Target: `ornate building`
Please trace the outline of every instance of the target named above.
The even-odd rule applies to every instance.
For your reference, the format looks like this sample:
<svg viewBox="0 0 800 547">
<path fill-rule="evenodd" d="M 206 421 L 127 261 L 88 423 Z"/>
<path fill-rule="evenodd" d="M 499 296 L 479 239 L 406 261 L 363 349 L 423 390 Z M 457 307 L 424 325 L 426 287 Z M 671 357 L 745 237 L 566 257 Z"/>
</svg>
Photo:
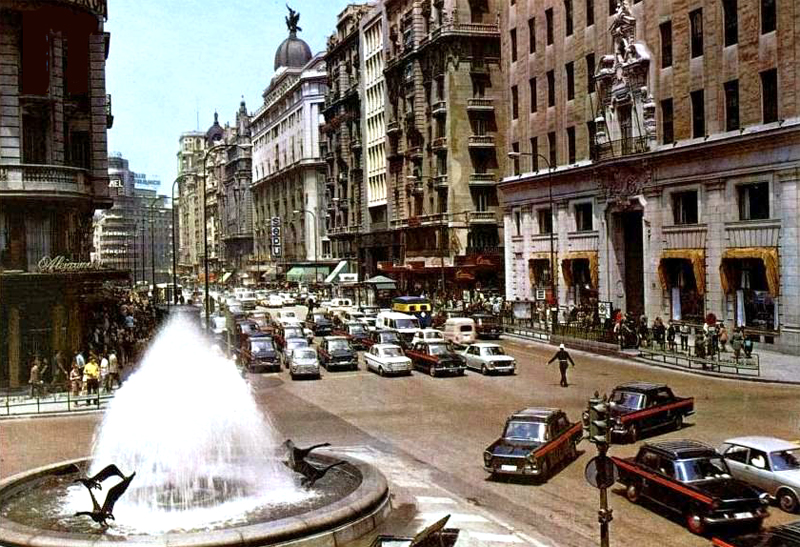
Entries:
<svg viewBox="0 0 800 547">
<path fill-rule="evenodd" d="M 116 277 L 125 277 L 124 272 L 111 272 L 90 261 L 93 211 L 110 207 L 106 132 L 113 120 L 105 84 L 105 65 L 111 37 L 104 30 L 107 2 L 43 1 L 34 3 L 2 0 L 0 4 L 0 155 L 0 387 L 25 385 L 34 356 L 50 359 L 55 351 L 69 352 L 83 344 L 88 295 L 96 296 L 102 283 Z"/>
<path fill-rule="evenodd" d="M 203 253 L 202 242 L 203 235 L 202 228 L 203 217 L 202 213 L 203 173 L 203 161 L 207 147 L 204 133 L 197 131 L 182 133 L 179 139 L 179 150 L 177 154 L 178 207 L 179 245 L 178 268 L 181 276 L 196 281 L 203 270 L 202 257 Z"/>
<path fill-rule="evenodd" d="M 799 36 L 790 23 L 800 13 L 795 2 L 748 0 L 689 6 L 667 3 L 657 9 L 647 3 L 621 1 L 607 3 L 537 2 L 511 5 L 504 53 L 513 114 L 507 137 L 513 149 L 524 153 L 501 185 L 506 229 L 506 294 L 509 299 L 534 300 L 538 291 L 543 305 L 552 281 L 557 283 L 557 301 L 563 311 L 574 305 L 591 313 L 600 301 L 636 314 L 701 324 L 710 312 L 729 326 L 744 325 L 751 336 L 785 351 L 800 353 L 800 305 L 798 277 L 798 180 L 800 176 L 800 106 L 795 57 Z M 557 255 L 555 279 L 550 277 L 549 242 L 553 241 Z"/>
</svg>

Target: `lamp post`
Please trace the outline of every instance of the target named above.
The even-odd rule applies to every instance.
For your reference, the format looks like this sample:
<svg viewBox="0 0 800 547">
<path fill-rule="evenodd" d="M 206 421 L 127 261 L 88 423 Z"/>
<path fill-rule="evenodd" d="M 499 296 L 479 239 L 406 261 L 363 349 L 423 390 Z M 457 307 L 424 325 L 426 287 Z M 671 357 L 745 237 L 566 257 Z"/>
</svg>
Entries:
<svg viewBox="0 0 800 547">
<path fill-rule="evenodd" d="M 508 157 L 512 159 L 516 159 L 524 155 L 533 158 L 537 157 L 543 160 L 547 166 L 548 170 L 548 196 L 549 202 L 551 223 L 550 232 L 550 278 L 551 290 L 553 301 L 553 307 L 551 310 L 551 331 L 555 332 L 558 314 L 558 304 L 557 265 L 555 261 L 555 250 L 554 246 L 555 228 L 555 214 L 552 190 L 552 186 L 553 172 L 555 168 L 545 156 L 535 152 L 522 152 L 512 151 L 508 153 Z"/>
<path fill-rule="evenodd" d="M 152 298 L 154 304 L 157 298 L 155 272 L 155 260 L 154 237 L 155 220 L 154 217 L 154 205 L 159 200 L 158 196 L 150 201 L 150 203 L 148 207 L 150 211 L 149 217 L 149 221 L 151 240 L 151 267 L 152 289 Z"/>
<path fill-rule="evenodd" d="M 136 289 L 137 279 L 137 272 L 138 266 L 137 262 L 136 245 L 138 233 L 138 220 L 134 222 L 134 226 L 133 235 L 131 243 L 131 251 L 133 255 L 132 265 L 133 281 L 133 286 L 134 290 Z"/>
<path fill-rule="evenodd" d="M 315 214 L 311 211 L 306 209 L 300 210 L 294 210 L 292 213 L 296 215 L 301 213 L 301 212 L 310 214 L 312 216 L 314 224 L 314 246 L 315 278 L 315 285 L 318 281 L 318 261 L 317 222 L 317 218 Z"/>
<path fill-rule="evenodd" d="M 180 174 L 174 181 L 172 187 L 172 251 L 173 281 L 173 300 L 174 304 L 178 305 L 177 276 L 177 255 L 176 232 L 176 222 L 175 191 L 176 184 L 186 175 Z"/>
</svg>

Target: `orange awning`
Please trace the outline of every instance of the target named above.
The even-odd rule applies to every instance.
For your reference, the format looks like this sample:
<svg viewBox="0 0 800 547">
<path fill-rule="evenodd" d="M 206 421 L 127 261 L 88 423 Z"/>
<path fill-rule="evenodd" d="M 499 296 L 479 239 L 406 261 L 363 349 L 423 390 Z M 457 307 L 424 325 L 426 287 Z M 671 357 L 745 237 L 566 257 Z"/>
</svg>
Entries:
<svg viewBox="0 0 800 547">
<path fill-rule="evenodd" d="M 566 286 L 574 286 L 573 279 L 572 263 L 576 260 L 588 260 L 589 264 L 590 272 L 591 285 L 593 289 L 597 289 L 599 285 L 599 260 L 597 251 L 573 251 L 566 254 L 562 261 L 562 273 Z"/>
<path fill-rule="evenodd" d="M 720 266 L 720 275 L 723 292 L 727 294 L 735 291 L 738 287 L 738 281 L 735 274 L 739 271 L 736 265 L 736 261 L 749 259 L 759 260 L 764 264 L 769 295 L 774 297 L 778 296 L 780 284 L 778 251 L 776 247 L 743 247 L 726 249 L 723 254 Z"/>
<path fill-rule="evenodd" d="M 539 280 L 536 274 L 536 269 L 534 266 L 535 263 L 544 261 L 549 263 L 551 256 L 551 252 L 535 252 L 529 254 L 528 265 L 529 279 L 532 287 L 535 287 L 539 285 Z M 553 257 L 554 261 L 557 261 L 557 257 L 555 253 L 553 253 Z M 555 264 L 551 264 L 551 271 L 555 270 Z"/>
<path fill-rule="evenodd" d="M 661 257 L 658 268 L 659 278 L 663 289 L 667 290 L 670 288 L 667 275 L 665 261 L 668 260 L 686 260 L 691 262 L 696 284 L 696 289 L 699 296 L 704 295 L 705 287 L 705 251 L 702 249 L 681 248 L 683 249 L 668 249 L 663 251 Z"/>
</svg>

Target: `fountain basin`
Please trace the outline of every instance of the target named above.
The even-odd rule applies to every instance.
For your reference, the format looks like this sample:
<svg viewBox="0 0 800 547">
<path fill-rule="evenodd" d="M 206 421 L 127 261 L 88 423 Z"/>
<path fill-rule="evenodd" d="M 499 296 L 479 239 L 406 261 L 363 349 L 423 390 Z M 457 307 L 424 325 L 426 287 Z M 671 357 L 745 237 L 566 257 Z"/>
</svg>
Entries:
<svg viewBox="0 0 800 547">
<path fill-rule="evenodd" d="M 85 547 L 110 544 L 161 547 L 203 547 L 280 545 L 326 547 L 339 547 L 373 530 L 386 516 L 390 510 L 387 482 L 384 477 L 375 467 L 353 458 L 315 454 L 314 462 L 322 465 L 345 459 L 347 465 L 341 467 L 342 472 L 359 479 L 358 485 L 343 496 L 325 505 L 301 513 L 269 520 L 245 523 L 219 529 L 187 532 L 173 532 L 160 535 L 145 535 L 141 534 L 125 536 L 69 532 L 33 526 L 19 518 L 6 518 L 4 508 L 15 499 L 38 487 L 51 478 L 62 477 L 74 471 L 74 465 L 85 466 L 87 459 L 68 461 L 28 471 L 0 481 L 0 545 L 11 547 Z"/>
</svg>

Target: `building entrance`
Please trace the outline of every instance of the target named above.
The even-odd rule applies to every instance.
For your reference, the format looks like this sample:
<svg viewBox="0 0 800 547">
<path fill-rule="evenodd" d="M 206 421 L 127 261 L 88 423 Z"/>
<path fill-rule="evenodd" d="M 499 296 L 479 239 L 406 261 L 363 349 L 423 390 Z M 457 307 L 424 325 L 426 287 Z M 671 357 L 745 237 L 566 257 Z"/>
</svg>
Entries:
<svg viewBox="0 0 800 547">
<path fill-rule="evenodd" d="M 644 302 L 643 231 L 642 227 L 643 217 L 643 211 L 628 211 L 620 214 L 620 218 L 624 240 L 624 270 L 623 270 L 625 290 L 626 311 L 638 317 L 644 314 Z"/>
</svg>

